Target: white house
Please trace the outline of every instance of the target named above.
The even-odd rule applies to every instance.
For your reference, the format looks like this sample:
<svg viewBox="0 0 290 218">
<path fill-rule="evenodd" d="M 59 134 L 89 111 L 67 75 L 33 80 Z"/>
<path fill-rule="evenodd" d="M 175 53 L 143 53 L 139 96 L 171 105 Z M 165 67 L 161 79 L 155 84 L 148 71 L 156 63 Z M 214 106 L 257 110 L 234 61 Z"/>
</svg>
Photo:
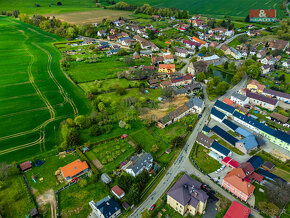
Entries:
<svg viewBox="0 0 290 218">
<path fill-rule="evenodd" d="M 185 59 L 188 55 L 188 53 L 186 49 L 176 48 L 176 50 L 175 55 L 179 57 L 184 57 Z"/>
<path fill-rule="evenodd" d="M 96 203 L 93 200 L 89 202 L 90 207 L 92 208 L 92 213 L 94 214 L 93 218 L 95 216 L 99 218 L 115 218 L 121 215 L 121 210 L 117 202 L 109 196 L 108 196 Z"/>
<path fill-rule="evenodd" d="M 239 94 L 240 93 L 235 92 L 231 95 L 230 99 L 234 102 L 244 107 L 245 105 L 249 104 L 249 98 L 247 96 Z"/>
<path fill-rule="evenodd" d="M 148 171 L 152 168 L 153 164 L 153 158 L 151 154 L 149 153 L 142 153 L 141 155 L 137 156 L 133 156 L 130 161 L 131 165 L 130 165 L 126 168 L 126 172 L 133 176 L 134 177 L 138 176 L 143 170 L 148 170 Z"/>
</svg>

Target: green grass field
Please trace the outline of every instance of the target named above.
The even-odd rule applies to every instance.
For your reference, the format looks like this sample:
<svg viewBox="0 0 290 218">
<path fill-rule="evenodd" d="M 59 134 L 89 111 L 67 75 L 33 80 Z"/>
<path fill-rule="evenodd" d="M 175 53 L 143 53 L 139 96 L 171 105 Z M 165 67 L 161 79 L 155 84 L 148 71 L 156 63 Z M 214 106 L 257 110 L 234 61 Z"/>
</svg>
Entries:
<svg viewBox="0 0 290 218">
<path fill-rule="evenodd" d="M 137 1 L 135 0 L 126 0 L 124 1 L 131 4 L 142 5 L 145 3 L 149 4 L 155 7 L 173 7 L 186 10 L 189 10 L 191 14 L 214 15 L 218 17 L 226 15 L 236 17 L 246 17 L 249 13 L 249 9 L 277 9 L 277 17 L 285 17 L 284 13 L 280 10 L 279 5 L 285 0 L 262 0 L 258 1 L 248 0 L 237 0 L 233 1 L 223 0 L 184 0 L 180 1 L 170 0 L 166 1 L 158 0 L 150 0 L 152 1 L 144 0 Z"/>
<path fill-rule="evenodd" d="M 35 14 L 56 13 L 70 12 L 77 11 L 81 11 L 97 9 L 96 6 L 95 1 L 89 0 L 60 0 L 62 4 L 62 6 L 57 6 L 57 2 L 59 2 L 59 0 L 37 0 L 38 1 L 32 0 L 12 0 L 10 1 L 0 1 L 0 6 L 1 10 L 8 10 L 6 11 L 14 10 L 18 10 L 21 12 L 29 14 Z M 41 5 L 37 8 L 35 4 Z"/>
<path fill-rule="evenodd" d="M 56 134 L 58 130 L 59 124 L 63 119 L 88 112 L 90 107 L 89 103 L 84 97 L 82 92 L 70 81 L 67 78 L 61 69 L 59 63 L 61 56 L 58 50 L 53 46 L 53 42 L 64 40 L 57 36 L 42 31 L 31 26 L 9 18 L 4 17 L 0 17 L 0 88 L 0 152 L 1 160 L 8 161 L 19 161 L 36 155 L 41 152 L 51 149 L 56 145 Z"/>
</svg>

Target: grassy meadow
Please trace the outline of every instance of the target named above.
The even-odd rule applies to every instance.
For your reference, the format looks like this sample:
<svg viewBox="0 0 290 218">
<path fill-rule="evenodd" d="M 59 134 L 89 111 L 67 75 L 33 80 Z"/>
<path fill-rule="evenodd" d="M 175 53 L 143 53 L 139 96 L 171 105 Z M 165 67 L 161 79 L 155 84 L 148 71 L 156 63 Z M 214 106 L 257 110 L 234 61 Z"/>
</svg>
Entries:
<svg viewBox="0 0 290 218">
<path fill-rule="evenodd" d="M 192 14 L 198 14 L 209 15 L 219 17 L 226 15 L 236 17 L 246 17 L 249 13 L 249 9 L 277 9 L 277 17 L 285 17 L 284 13 L 280 10 L 279 5 L 285 0 L 262 0 L 258 1 L 248 0 L 237 0 L 233 1 L 223 0 L 184 0 L 180 1 L 170 0 L 166 1 L 158 0 L 150 0 L 152 1 L 142 0 L 138 1 L 134 0 L 125 0 L 125 2 L 132 4 L 139 5 L 143 5 L 144 3 L 148 3 L 152 6 L 157 7 L 172 7 L 187 10 Z"/>
<path fill-rule="evenodd" d="M 89 109 L 89 102 L 84 97 L 82 92 L 68 80 L 62 71 L 59 64 L 61 56 L 58 50 L 53 46 L 53 42 L 64 40 L 57 36 L 47 33 L 28 25 L 10 18 L 0 17 L 0 79 L 0 152 L 1 160 L 8 161 L 19 161 L 50 149 L 55 146 L 55 134 L 58 130 L 60 121 L 68 117 L 72 117 L 80 113 L 87 113 Z"/>
</svg>

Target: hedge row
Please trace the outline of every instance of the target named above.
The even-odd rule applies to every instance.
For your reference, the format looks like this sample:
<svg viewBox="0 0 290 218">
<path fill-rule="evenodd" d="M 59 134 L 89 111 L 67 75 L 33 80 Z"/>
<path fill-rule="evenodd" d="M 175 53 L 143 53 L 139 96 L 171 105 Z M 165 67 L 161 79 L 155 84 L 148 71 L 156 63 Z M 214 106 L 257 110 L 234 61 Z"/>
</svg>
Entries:
<svg viewBox="0 0 290 218">
<path fill-rule="evenodd" d="M 79 156 L 88 163 L 89 166 L 97 177 L 99 177 L 99 173 L 100 175 L 99 171 L 92 163 L 87 157 L 85 154 L 83 154 L 79 148 L 76 148 L 76 150 Z"/>
</svg>

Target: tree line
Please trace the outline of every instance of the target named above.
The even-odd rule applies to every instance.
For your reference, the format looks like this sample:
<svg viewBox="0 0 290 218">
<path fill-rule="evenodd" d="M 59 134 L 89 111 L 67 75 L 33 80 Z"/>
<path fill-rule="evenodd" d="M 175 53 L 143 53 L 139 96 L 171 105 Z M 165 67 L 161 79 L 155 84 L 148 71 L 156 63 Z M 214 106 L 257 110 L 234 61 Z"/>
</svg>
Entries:
<svg viewBox="0 0 290 218">
<path fill-rule="evenodd" d="M 142 13 L 142 14 L 153 15 L 159 15 L 163 17 L 174 17 L 178 19 L 185 19 L 189 18 L 189 12 L 187 11 L 174 8 L 157 8 L 153 7 L 148 4 L 145 4 L 142 6 L 131 5 L 122 1 L 112 5 L 114 6 L 104 7 L 107 8 L 119 10 L 125 10 L 134 11 L 135 14 Z"/>
</svg>

